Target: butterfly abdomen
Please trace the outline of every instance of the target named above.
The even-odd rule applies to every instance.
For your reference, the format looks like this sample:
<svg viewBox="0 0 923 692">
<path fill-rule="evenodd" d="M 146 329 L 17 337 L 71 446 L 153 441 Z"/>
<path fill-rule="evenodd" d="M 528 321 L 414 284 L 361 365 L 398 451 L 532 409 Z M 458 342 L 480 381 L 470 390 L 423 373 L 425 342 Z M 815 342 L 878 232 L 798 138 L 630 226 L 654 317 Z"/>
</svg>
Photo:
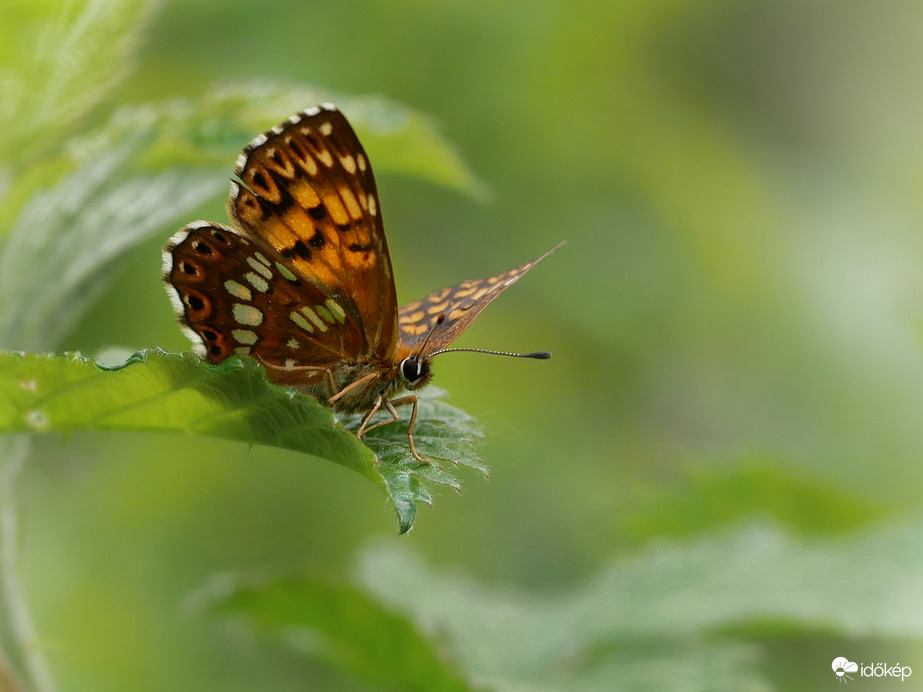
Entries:
<svg viewBox="0 0 923 692">
<path fill-rule="evenodd" d="M 330 369 L 330 378 L 324 377 L 323 381 L 305 390 L 321 402 L 340 412 L 353 413 L 369 411 L 375 406 L 377 401 L 391 399 L 404 391 L 406 383 L 402 379 L 397 368 L 383 369 L 380 364 L 358 363 L 353 364 L 341 363 Z"/>
</svg>

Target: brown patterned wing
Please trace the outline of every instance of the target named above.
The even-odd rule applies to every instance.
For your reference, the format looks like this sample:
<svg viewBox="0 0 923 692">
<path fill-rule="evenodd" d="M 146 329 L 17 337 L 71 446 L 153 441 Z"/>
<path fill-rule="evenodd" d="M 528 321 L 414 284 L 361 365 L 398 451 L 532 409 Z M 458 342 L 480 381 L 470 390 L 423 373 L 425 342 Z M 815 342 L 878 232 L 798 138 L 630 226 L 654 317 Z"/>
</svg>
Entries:
<svg viewBox="0 0 923 692">
<path fill-rule="evenodd" d="M 402 353 L 415 352 L 436 324 L 441 314 L 445 316 L 444 321 L 436 327 L 426 344 L 426 352 L 420 355 L 425 357 L 446 347 L 458 338 L 479 313 L 505 290 L 541 261 L 562 246 L 562 242 L 536 259 L 502 273 L 483 279 L 465 281 L 458 285 L 437 290 L 422 300 L 411 303 L 400 308 L 398 321 L 400 333 L 400 349 Z"/>
<path fill-rule="evenodd" d="M 196 352 L 215 364 L 232 355 L 252 355 L 266 363 L 283 367 L 308 366 L 326 367 L 341 361 L 345 354 L 359 353 L 364 343 L 361 328 L 333 297 L 295 276 L 280 253 L 259 238 L 245 236 L 235 229 L 199 220 L 177 231 L 163 250 L 165 284 L 185 333 L 194 342 Z M 290 381 L 283 382 L 279 370 L 273 379 L 281 384 L 308 386 L 319 381 L 322 372 L 294 370 Z"/>
<path fill-rule="evenodd" d="M 336 302 L 361 331 L 364 343 L 358 352 L 349 355 L 366 357 L 380 362 L 390 360 L 397 340 L 397 305 L 391 263 L 384 233 L 374 176 L 366 154 L 348 121 L 333 105 L 324 105 L 293 116 L 286 122 L 254 139 L 242 152 L 235 172 L 240 181 L 232 181 L 228 212 L 248 237 L 273 248 L 296 277 Z"/>
</svg>

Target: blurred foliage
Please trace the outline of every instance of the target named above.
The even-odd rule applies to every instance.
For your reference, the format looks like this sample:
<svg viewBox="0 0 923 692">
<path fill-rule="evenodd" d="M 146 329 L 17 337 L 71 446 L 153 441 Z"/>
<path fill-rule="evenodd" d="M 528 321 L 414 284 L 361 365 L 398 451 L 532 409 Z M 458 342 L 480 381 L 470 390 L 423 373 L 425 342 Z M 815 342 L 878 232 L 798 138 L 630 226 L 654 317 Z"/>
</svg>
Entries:
<svg viewBox="0 0 923 692">
<path fill-rule="evenodd" d="M 390 537 L 373 488 L 331 464 L 306 464 L 289 452 L 186 436 L 73 432 L 63 445 L 37 438 L 21 483 L 23 579 L 47 659 L 62 689 L 372 690 L 422 680 L 466 681 L 479 689 L 814 689 L 833 682 L 833 658 L 923 666 L 918 607 L 923 386 L 920 113 L 923 93 L 916 66 L 923 12 L 919 3 L 725 2 L 562 0 L 492 3 L 167 0 L 153 11 L 139 2 L 74 2 L 61 17 L 57 3 L 13 1 L 0 21 L 0 238 L 0 341 L 4 347 L 101 353 L 102 349 L 186 348 L 159 284 L 159 248 L 176 226 L 197 216 L 221 221 L 224 190 L 237 152 L 253 135 L 318 100 L 334 100 L 355 120 L 377 174 L 400 296 L 410 300 L 465 278 L 490 275 L 567 238 L 567 247 L 484 314 L 464 338 L 465 344 L 514 350 L 550 349 L 556 358 L 541 364 L 458 354 L 436 360 L 437 382 L 485 424 L 490 486 L 469 485 L 461 502 L 440 502 L 408 538 Z M 177 607 L 193 588 L 226 570 L 306 576 L 248 582 L 247 601 L 228 601 L 234 619 Z M 387 648 L 359 661 L 348 637 L 369 643 L 402 636 L 422 647 L 416 664 L 400 648 L 375 671 Z"/>
<path fill-rule="evenodd" d="M 377 689 L 399 692 L 429 692 L 474 690 L 453 667 L 441 660 L 435 647 L 404 617 L 391 612 L 375 599 L 340 579 L 312 577 L 278 578 L 268 582 L 234 580 L 227 574 L 188 600 L 192 607 L 215 614 L 235 615 L 249 625 L 256 625 L 300 653 L 327 659 Z"/>
<path fill-rule="evenodd" d="M 757 523 L 743 528 L 731 526 L 715 534 L 685 543 L 663 542 L 606 567 L 590 579 L 561 593 L 537 595 L 486 586 L 452 575 L 434 574 L 405 550 L 368 549 L 360 557 L 356 579 L 391 608 L 411 613 L 414 619 L 448 639 L 464 668 L 501 690 L 512 679 L 534 690 L 667 689 L 758 690 L 769 686 L 755 647 L 746 640 L 757 632 L 781 626 L 808 631 L 835 631 L 854 634 L 872 627 L 878 637 L 923 637 L 921 603 L 909 603 L 905 597 L 923 587 L 923 556 L 915 547 L 921 529 L 919 525 L 862 533 L 843 542 L 794 541 L 775 528 Z M 854 565 L 871 560 L 896 590 L 880 590 Z M 418 584 L 411 594 L 400 585 Z M 810 677 L 819 684 L 823 675 Z"/>
</svg>

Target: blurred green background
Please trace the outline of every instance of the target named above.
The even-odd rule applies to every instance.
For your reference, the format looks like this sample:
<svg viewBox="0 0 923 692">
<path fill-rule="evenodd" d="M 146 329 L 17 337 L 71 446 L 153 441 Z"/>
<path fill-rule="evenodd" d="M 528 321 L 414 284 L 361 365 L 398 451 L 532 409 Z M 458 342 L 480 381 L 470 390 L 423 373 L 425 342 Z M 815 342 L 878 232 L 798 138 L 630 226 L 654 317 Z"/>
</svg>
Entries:
<svg viewBox="0 0 923 692">
<path fill-rule="evenodd" d="M 484 312 L 459 345 L 555 353 L 548 363 L 454 354 L 436 360 L 436 384 L 485 426 L 489 483 L 468 472 L 461 496 L 443 491 L 433 508 L 421 507 L 413 533 L 398 537 L 392 512 L 373 485 L 340 467 L 287 452 L 195 437 L 91 433 L 39 440 L 21 484 L 23 577 L 43 647 L 61 690 L 376 690 L 318 655 L 306 657 L 182 606 L 189 595 L 221 572 L 310 573 L 363 584 L 443 643 L 445 656 L 486 689 L 818 689 L 835 684 L 831 659 L 901 663 L 919 670 L 901 689 L 923 689 L 923 523 L 920 512 L 923 392 L 923 206 L 922 5 L 916 2 L 588 1 L 541 0 L 488 2 L 166 0 L 150 18 L 134 70 L 107 106 L 198 96 L 216 83 L 242 80 L 315 86 L 346 95 L 382 94 L 430 115 L 491 192 L 484 200 L 379 170 L 378 181 L 400 299 L 407 303 L 436 288 L 507 269 L 566 239 L 567 244 Z M 107 347 L 188 349 L 159 281 L 161 245 L 180 224 L 197 217 L 226 222 L 224 192 L 128 253 L 116 280 L 60 346 L 92 355 Z M 515 613 L 542 612 L 549 617 L 524 636 L 472 629 L 509 662 L 529 647 L 528 637 L 581 643 L 547 671 L 527 664 L 492 673 L 443 619 L 476 619 L 485 600 Z M 555 634 L 553 608 L 579 593 L 596 595 L 612 626 L 596 630 L 578 616 Z M 398 556 L 408 571 L 370 568 L 381 555 Z M 438 585 L 459 589 L 448 615 L 433 605 L 450 602 Z M 14 2 L 9 11 L 28 28 L 30 10 Z M 862 680 L 863 689 L 893 689 L 894 680 Z M 389 592 L 421 595 L 415 607 Z"/>
</svg>

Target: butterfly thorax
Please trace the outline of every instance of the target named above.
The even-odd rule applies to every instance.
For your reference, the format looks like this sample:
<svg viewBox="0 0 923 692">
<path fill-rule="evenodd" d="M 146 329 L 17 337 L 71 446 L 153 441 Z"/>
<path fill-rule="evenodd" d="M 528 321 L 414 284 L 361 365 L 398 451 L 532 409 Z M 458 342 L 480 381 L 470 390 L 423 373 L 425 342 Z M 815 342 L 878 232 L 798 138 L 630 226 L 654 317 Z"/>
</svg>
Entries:
<svg viewBox="0 0 923 692">
<path fill-rule="evenodd" d="M 290 376 L 298 372 L 297 368 L 282 369 L 268 368 L 268 373 L 271 379 L 313 396 L 323 403 L 338 411 L 349 413 L 369 411 L 380 403 L 395 398 L 404 392 L 418 389 L 426 385 L 432 378 L 428 360 L 410 357 L 392 364 L 358 363 L 339 363 L 319 373 L 314 371 L 300 381 Z"/>
</svg>

